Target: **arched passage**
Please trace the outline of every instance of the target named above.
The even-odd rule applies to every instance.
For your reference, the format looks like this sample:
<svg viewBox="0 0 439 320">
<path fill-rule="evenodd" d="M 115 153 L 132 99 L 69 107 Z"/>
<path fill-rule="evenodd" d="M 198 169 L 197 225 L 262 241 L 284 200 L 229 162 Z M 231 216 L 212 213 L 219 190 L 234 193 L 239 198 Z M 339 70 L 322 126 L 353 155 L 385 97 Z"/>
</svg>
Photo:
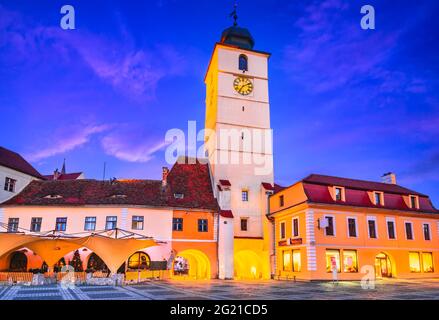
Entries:
<svg viewBox="0 0 439 320">
<path fill-rule="evenodd" d="M 185 250 L 178 253 L 174 261 L 173 270 L 174 277 L 187 276 L 192 279 L 211 279 L 211 267 L 209 258 L 202 251 L 190 249 L 191 250 Z"/>
<path fill-rule="evenodd" d="M 388 278 L 395 277 L 396 273 L 396 266 L 393 259 L 392 260 L 391 256 L 384 252 L 382 252 L 375 256 L 375 265 L 376 277 L 379 278 Z"/>
<path fill-rule="evenodd" d="M 10 260 L 9 267 L 9 271 L 14 272 L 25 272 L 27 271 L 27 267 L 28 261 L 26 254 L 20 251 L 15 251 L 17 252 L 12 253 Z"/>
<path fill-rule="evenodd" d="M 261 258 L 254 252 L 250 250 L 243 250 L 236 253 L 234 257 L 235 278 L 240 280 L 261 279 L 263 274 Z"/>
</svg>

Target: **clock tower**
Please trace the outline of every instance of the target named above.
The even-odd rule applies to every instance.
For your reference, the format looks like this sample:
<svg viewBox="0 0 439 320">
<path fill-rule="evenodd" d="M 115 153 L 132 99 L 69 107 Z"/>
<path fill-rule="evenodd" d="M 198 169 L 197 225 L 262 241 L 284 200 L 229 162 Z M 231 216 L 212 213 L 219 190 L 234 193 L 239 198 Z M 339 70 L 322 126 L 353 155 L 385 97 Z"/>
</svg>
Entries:
<svg viewBox="0 0 439 320">
<path fill-rule="evenodd" d="M 223 279 L 235 278 L 239 279 L 270 278 L 271 238 L 271 225 L 266 217 L 268 197 L 274 190 L 273 173 L 272 132 L 270 126 L 270 110 L 268 84 L 268 67 L 269 53 L 254 49 L 255 41 L 248 30 L 237 25 L 235 16 L 235 24 L 223 32 L 220 41 L 215 45 L 205 78 L 206 90 L 205 151 L 210 164 L 217 197 L 221 210 L 219 225 L 218 253 L 219 265 L 219 277 Z"/>
</svg>

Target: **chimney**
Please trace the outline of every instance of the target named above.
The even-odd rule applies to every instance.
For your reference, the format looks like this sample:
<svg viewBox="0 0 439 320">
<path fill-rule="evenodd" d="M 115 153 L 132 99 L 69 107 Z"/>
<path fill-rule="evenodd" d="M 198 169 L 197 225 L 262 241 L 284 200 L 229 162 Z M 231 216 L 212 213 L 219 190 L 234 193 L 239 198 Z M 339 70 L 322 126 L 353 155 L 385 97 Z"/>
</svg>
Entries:
<svg viewBox="0 0 439 320">
<path fill-rule="evenodd" d="M 163 167 L 162 170 L 162 186 L 165 187 L 167 186 L 167 180 L 169 173 L 169 169 L 167 167 Z"/>
<path fill-rule="evenodd" d="M 397 183 L 396 178 L 396 174 L 392 172 L 391 172 L 384 174 L 382 177 L 382 181 L 383 183 L 392 184 L 396 185 Z"/>
<path fill-rule="evenodd" d="M 57 168 L 54 172 L 53 176 L 53 180 L 58 180 L 59 176 L 60 176 L 60 174 Z"/>
</svg>

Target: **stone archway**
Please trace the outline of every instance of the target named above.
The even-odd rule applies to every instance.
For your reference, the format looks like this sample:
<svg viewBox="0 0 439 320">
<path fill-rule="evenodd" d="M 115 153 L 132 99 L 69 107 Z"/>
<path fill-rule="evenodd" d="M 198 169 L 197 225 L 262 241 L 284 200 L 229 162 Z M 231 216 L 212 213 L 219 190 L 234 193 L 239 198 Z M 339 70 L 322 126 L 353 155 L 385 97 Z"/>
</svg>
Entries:
<svg viewBox="0 0 439 320">
<path fill-rule="evenodd" d="M 261 279 L 263 275 L 263 267 L 261 258 L 252 250 L 243 250 L 236 253 L 234 257 L 234 261 L 235 279 L 244 280 L 250 280 Z"/>
<path fill-rule="evenodd" d="M 179 252 L 174 260 L 173 269 L 172 268 L 174 278 L 182 277 L 183 278 L 187 277 L 191 279 L 204 280 L 211 278 L 211 266 L 209 258 L 206 254 L 199 250 L 190 249 Z"/>
<path fill-rule="evenodd" d="M 391 256 L 384 252 L 381 252 L 375 256 L 375 273 L 377 278 L 390 278 L 395 277 L 396 273 L 394 260 L 391 257 Z"/>
<path fill-rule="evenodd" d="M 16 251 L 11 254 L 11 255 L 9 263 L 9 271 L 14 272 L 27 272 L 28 259 L 27 258 L 26 254 L 21 251 Z"/>
</svg>

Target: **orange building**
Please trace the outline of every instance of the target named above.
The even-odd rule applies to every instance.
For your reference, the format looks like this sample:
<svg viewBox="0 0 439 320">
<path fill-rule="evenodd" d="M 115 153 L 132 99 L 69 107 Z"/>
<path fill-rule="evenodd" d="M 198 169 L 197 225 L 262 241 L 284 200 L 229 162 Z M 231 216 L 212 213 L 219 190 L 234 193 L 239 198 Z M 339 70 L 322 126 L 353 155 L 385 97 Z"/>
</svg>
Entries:
<svg viewBox="0 0 439 320">
<path fill-rule="evenodd" d="M 390 174 L 389 184 L 318 175 L 312 175 L 270 196 L 270 212 L 268 216 L 273 221 L 275 228 L 275 277 L 281 279 L 331 280 L 335 277 L 339 280 L 360 280 L 366 277 L 371 278 L 431 278 L 439 276 L 439 211 L 434 208 L 428 196 L 397 185 L 395 176 Z"/>
</svg>

